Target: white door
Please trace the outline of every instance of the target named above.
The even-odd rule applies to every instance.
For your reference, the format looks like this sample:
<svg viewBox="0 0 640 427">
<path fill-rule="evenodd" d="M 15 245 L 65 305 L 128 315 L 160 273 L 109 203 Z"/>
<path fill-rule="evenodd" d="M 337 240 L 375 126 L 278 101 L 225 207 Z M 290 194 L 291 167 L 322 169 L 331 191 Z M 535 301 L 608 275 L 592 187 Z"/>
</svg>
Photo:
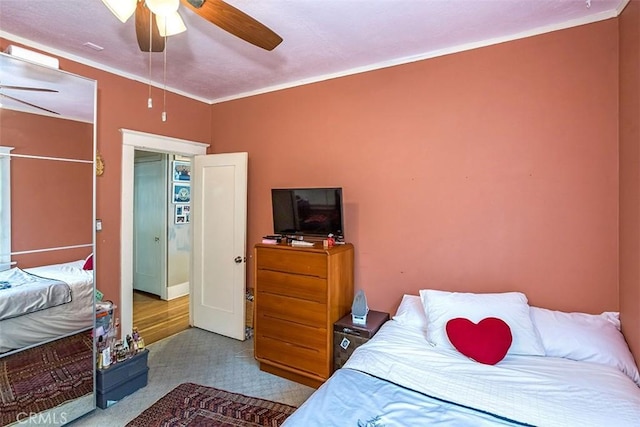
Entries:
<svg viewBox="0 0 640 427">
<path fill-rule="evenodd" d="M 167 299 L 166 290 L 166 239 L 167 169 L 166 154 L 150 153 L 139 154 L 143 157 L 137 157 L 134 168 L 134 209 L 133 274 L 133 289 L 157 295 L 163 299 Z"/>
<path fill-rule="evenodd" d="M 248 153 L 231 153 L 217 155 L 195 156 L 192 171 L 192 216 L 193 244 L 191 276 L 191 322 L 193 326 L 240 340 L 245 340 L 246 228 L 247 206 L 247 173 Z"/>
</svg>

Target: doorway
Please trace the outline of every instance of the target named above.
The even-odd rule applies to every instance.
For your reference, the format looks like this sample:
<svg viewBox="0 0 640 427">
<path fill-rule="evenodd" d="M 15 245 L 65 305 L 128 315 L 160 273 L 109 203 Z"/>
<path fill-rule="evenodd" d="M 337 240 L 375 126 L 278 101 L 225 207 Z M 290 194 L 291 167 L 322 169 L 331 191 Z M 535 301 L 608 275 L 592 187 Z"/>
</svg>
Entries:
<svg viewBox="0 0 640 427">
<path fill-rule="evenodd" d="M 133 259 L 134 249 L 133 245 L 134 225 L 133 221 L 134 215 L 134 170 L 135 150 L 141 150 L 160 153 L 172 153 L 189 157 L 206 154 L 207 144 L 122 129 L 123 136 L 122 145 L 122 165 L 121 228 L 121 286 L 120 303 L 121 331 L 129 331 L 133 330 Z"/>
<path fill-rule="evenodd" d="M 134 171 L 134 231 L 133 242 L 134 246 L 133 273 L 133 325 L 148 344 L 152 343 L 189 328 L 189 263 L 191 254 L 190 203 L 174 201 L 171 196 L 175 183 L 189 185 L 191 158 L 172 154 L 135 150 Z M 175 170 L 179 170 L 182 174 L 171 173 Z"/>
</svg>

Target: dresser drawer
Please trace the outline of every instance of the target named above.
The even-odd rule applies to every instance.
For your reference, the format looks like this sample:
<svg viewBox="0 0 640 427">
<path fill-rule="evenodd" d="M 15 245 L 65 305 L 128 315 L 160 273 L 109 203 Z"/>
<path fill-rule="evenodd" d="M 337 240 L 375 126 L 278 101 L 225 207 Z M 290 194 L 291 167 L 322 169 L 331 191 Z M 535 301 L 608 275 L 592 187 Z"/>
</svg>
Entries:
<svg viewBox="0 0 640 427">
<path fill-rule="evenodd" d="M 261 370 L 317 388 L 331 375 L 333 339 L 332 330 L 334 321 L 346 314 L 353 301 L 353 245 L 347 244 L 324 249 L 317 245 L 313 248 L 288 246 L 284 244 L 277 245 L 257 244 L 254 249 L 254 298 L 254 353 Z"/>
<path fill-rule="evenodd" d="M 300 346 L 275 339 L 265 336 L 259 336 L 260 341 L 260 345 L 256 346 L 256 352 L 255 356 L 258 360 L 275 362 L 282 365 L 295 367 L 295 369 L 304 371 L 328 378 L 330 374 L 328 366 L 328 353 L 325 348 L 320 348 L 314 349 Z"/>
<path fill-rule="evenodd" d="M 307 326 L 271 317 L 262 313 L 258 318 L 256 325 L 256 335 L 263 336 L 304 347 L 314 349 L 320 349 L 327 346 L 327 329 Z"/>
<path fill-rule="evenodd" d="M 313 327 L 326 328 L 327 324 L 327 305 L 306 300 L 266 293 L 259 292 L 257 295 L 256 313 L 258 317 L 265 315 L 271 317 Z"/>
<path fill-rule="evenodd" d="M 257 248 L 257 269 L 265 269 L 297 274 L 327 278 L 327 258 L 324 252 L 310 252 L 273 248 Z"/>
<path fill-rule="evenodd" d="M 325 303 L 327 298 L 327 283 L 325 279 L 311 276 L 296 275 L 282 272 L 267 270 L 257 270 L 257 282 L 258 284 L 257 291 L 293 297 L 317 302 L 320 303 Z"/>
</svg>

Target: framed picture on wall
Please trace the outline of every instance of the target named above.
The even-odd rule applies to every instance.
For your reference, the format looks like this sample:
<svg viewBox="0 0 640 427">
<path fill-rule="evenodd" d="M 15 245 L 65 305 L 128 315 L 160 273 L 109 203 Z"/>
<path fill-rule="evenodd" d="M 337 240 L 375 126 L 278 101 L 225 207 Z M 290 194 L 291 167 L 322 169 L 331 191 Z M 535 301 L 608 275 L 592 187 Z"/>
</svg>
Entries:
<svg viewBox="0 0 640 427">
<path fill-rule="evenodd" d="M 176 161 L 178 160 L 172 162 L 172 176 L 174 182 L 189 182 L 191 173 L 191 166 L 190 162 L 184 161 Z"/>
<path fill-rule="evenodd" d="M 180 203 L 184 204 L 186 203 L 190 203 L 190 184 L 184 183 L 172 183 L 172 192 L 173 196 L 172 201 L 174 203 Z"/>
<path fill-rule="evenodd" d="M 190 205 L 177 204 L 175 207 L 175 215 L 174 220 L 175 224 L 185 224 L 190 222 Z"/>
</svg>

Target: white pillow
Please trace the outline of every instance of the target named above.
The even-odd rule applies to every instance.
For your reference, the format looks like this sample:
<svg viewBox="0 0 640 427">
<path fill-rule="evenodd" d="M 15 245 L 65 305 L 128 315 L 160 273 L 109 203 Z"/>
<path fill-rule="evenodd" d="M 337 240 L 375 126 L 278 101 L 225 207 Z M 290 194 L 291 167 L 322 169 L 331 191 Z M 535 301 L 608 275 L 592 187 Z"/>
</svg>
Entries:
<svg viewBox="0 0 640 427">
<path fill-rule="evenodd" d="M 426 330 L 427 324 L 427 320 L 423 306 L 420 297 L 416 295 L 411 295 L 405 294 L 393 318 L 393 320 L 404 326 L 408 326 Z"/>
<path fill-rule="evenodd" d="M 545 352 L 530 315 L 528 301 L 525 295 L 519 292 L 477 294 L 473 293 L 460 293 L 432 290 L 421 290 L 420 295 L 427 318 L 427 339 L 433 345 L 445 348 L 454 349 L 447 337 L 445 329 L 446 323 L 453 318 L 466 318 L 476 323 L 487 317 L 495 317 L 501 319 L 509 325 L 513 339 L 512 344 L 507 354 L 512 354 L 544 356 Z"/>
<path fill-rule="evenodd" d="M 535 307 L 531 307 L 531 315 L 541 339 L 547 356 L 567 358 L 572 360 L 596 363 L 612 366 L 620 370 L 640 386 L 640 374 L 625 340 L 620 330 L 619 316 L 618 312 L 605 312 L 599 315 L 595 315 L 583 313 L 568 313 Z"/>
</svg>

